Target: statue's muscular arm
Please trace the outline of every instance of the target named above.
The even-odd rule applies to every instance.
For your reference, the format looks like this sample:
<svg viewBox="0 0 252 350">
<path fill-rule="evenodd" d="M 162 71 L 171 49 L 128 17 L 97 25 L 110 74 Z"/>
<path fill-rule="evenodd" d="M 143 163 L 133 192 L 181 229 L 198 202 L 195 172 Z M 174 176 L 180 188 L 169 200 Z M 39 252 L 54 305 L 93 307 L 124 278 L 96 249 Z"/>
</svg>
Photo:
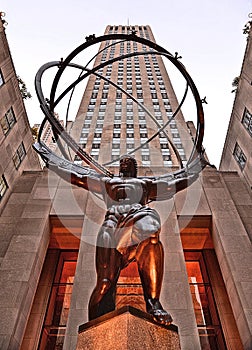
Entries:
<svg viewBox="0 0 252 350">
<path fill-rule="evenodd" d="M 171 178 L 168 177 L 168 179 L 163 179 L 153 180 L 149 186 L 149 200 L 151 200 L 155 201 L 169 199 L 173 197 L 173 195 L 182 190 L 186 188 L 192 183 L 197 180 L 198 176 L 198 174 L 191 174 L 185 177 L 169 179 Z"/>
<path fill-rule="evenodd" d="M 210 165 L 208 161 L 205 159 L 204 154 L 199 154 L 188 166 L 175 176 L 168 174 L 161 178 L 161 177 L 157 179 L 152 181 L 149 185 L 149 200 L 157 201 L 158 200 L 163 200 L 167 199 L 172 198 L 174 194 L 186 188 L 198 179 L 199 173 L 208 165 Z"/>
<path fill-rule="evenodd" d="M 102 193 L 102 183 L 104 177 L 88 167 L 84 167 L 73 163 L 69 160 L 63 159 L 59 156 L 51 151 L 44 143 L 37 143 L 32 146 L 40 155 L 48 168 L 57 174 L 63 179 L 68 182 L 85 189 L 94 192 L 98 193 Z"/>
<path fill-rule="evenodd" d="M 57 174 L 63 179 L 68 182 L 79 187 L 83 188 L 92 192 L 101 193 L 102 193 L 102 188 L 101 184 L 102 180 L 102 176 L 101 178 L 98 173 L 96 174 L 91 171 L 90 172 L 88 168 L 81 174 L 76 172 L 72 169 L 71 168 L 67 168 L 48 162 L 47 165 L 48 168 Z"/>
</svg>

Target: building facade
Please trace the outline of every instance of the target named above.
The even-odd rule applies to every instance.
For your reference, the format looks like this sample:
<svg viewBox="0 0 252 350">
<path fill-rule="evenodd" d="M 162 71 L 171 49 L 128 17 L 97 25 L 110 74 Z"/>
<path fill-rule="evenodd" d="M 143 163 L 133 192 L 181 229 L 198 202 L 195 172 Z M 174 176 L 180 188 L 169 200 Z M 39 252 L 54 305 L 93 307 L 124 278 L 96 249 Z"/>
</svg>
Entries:
<svg viewBox="0 0 252 350">
<path fill-rule="evenodd" d="M 244 182 L 248 189 L 248 192 L 251 193 L 252 185 L 252 151 L 251 153 L 252 145 L 252 105 L 251 101 L 252 93 L 252 74 L 251 70 L 252 58 L 252 43 L 251 38 L 252 34 L 251 27 L 251 23 L 249 23 L 249 30 L 247 34 L 247 44 L 238 84 L 232 112 L 227 133 L 220 165 L 220 171 L 236 171 Z M 243 212 L 242 207 L 238 206 L 237 208 L 242 218 L 250 238 L 252 241 L 252 223 L 251 214 L 248 212 Z"/>
<path fill-rule="evenodd" d="M 0 344 L 2 349 L 76 349 L 78 326 L 88 321 L 87 303 L 96 281 L 95 266 L 95 251 L 96 235 L 103 220 L 106 208 L 100 198 L 91 193 L 70 185 L 48 170 L 38 171 L 26 171 L 18 178 L 1 215 L 0 228 L 5 248 L 1 252 L 0 280 L 1 294 Z M 169 200 L 149 204 L 159 212 L 162 224 L 161 237 L 165 252 L 165 267 L 161 299 L 163 306 L 171 313 L 178 328 L 182 349 L 251 349 L 252 343 L 251 326 L 251 292 L 252 288 L 251 263 L 251 244 L 247 228 L 240 214 L 239 207 L 248 212 L 252 204 L 251 194 L 236 171 L 219 171 L 207 167 L 195 183 Z M 118 172 L 118 157 L 134 149 L 153 135 L 158 127 L 145 111 L 119 90 L 110 85 L 108 81 L 113 80 L 152 112 L 161 127 L 168 119 L 172 119 L 166 131 L 178 150 L 183 163 L 189 158 L 193 140 L 194 131 L 191 123 L 186 123 L 181 112 L 173 119 L 178 103 L 162 59 L 147 47 L 132 40 L 127 40 L 116 45 L 111 42 L 102 43 L 94 64 L 108 60 L 118 54 L 135 51 L 148 52 L 148 54 L 131 57 L 112 66 L 108 66 L 98 73 L 105 75 L 105 80 L 96 75 L 90 75 L 71 133 L 88 152 L 114 172 Z M 139 175 L 145 176 L 178 170 L 178 159 L 161 133 L 154 140 L 135 152 Z M 133 262 L 120 275 L 117 291 L 117 308 L 129 304 L 144 310 L 143 297 L 138 272 Z M 150 26 L 107 26 L 105 33 L 132 33 L 154 41 Z M 81 159 L 75 158 L 77 164 Z"/>
<path fill-rule="evenodd" d="M 38 160 L 31 150 L 31 146 L 33 141 L 27 116 L 19 86 L 17 77 L 10 52 L 5 33 L 4 21 L 1 15 L 0 24 L 0 98 L 1 102 L 0 107 L 0 157 L 1 161 L 0 168 L 0 213 L 4 206 L 13 187 L 15 181 L 21 174 L 25 170 L 39 170 L 39 165 Z"/>
<path fill-rule="evenodd" d="M 228 171 L 229 170 L 233 170 L 237 171 L 247 184 L 249 189 L 251 190 L 252 184 L 252 162 L 251 158 L 252 156 L 251 152 L 252 142 L 252 119 L 251 88 L 252 79 L 251 66 L 252 62 L 251 35 L 251 27 L 247 39 L 247 45 L 242 66 L 233 107 L 222 156 L 220 166 L 220 170 Z"/>
</svg>

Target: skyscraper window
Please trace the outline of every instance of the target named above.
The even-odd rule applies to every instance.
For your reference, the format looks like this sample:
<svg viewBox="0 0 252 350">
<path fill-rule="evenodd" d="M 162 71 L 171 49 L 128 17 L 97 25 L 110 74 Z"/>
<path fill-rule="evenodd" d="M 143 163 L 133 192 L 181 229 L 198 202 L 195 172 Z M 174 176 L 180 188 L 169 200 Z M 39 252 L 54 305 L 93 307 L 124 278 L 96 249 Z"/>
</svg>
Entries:
<svg viewBox="0 0 252 350">
<path fill-rule="evenodd" d="M 4 83 L 4 80 L 3 75 L 1 69 L 0 72 L 0 85 L 1 87 Z"/>
<path fill-rule="evenodd" d="M 245 108 L 242 120 L 242 123 L 251 136 L 252 136 L 252 114 L 247 110 L 249 109 Z"/>
<path fill-rule="evenodd" d="M 14 164 L 17 170 L 25 157 L 26 153 L 26 152 L 23 142 L 21 142 L 21 143 L 17 149 L 12 159 L 13 159 Z"/>
<path fill-rule="evenodd" d="M 5 114 L 1 119 L 0 122 L 2 129 L 4 134 L 7 135 L 8 133 L 13 127 L 16 122 L 16 120 L 14 112 L 12 106 Z"/>
<path fill-rule="evenodd" d="M 0 201 L 1 201 L 8 188 L 8 185 L 6 180 L 3 174 L 0 178 Z"/>
</svg>

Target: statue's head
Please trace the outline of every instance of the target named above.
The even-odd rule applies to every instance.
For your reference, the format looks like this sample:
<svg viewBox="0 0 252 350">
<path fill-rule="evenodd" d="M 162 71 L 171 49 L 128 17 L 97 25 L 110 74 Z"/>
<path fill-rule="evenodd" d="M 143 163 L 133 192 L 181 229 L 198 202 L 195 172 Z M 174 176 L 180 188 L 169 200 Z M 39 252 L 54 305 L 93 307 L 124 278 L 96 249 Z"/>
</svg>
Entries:
<svg viewBox="0 0 252 350">
<path fill-rule="evenodd" d="M 135 159 L 132 156 L 128 155 L 123 155 L 120 159 L 120 166 L 119 170 L 120 176 L 129 177 L 137 177 L 137 163 Z"/>
</svg>

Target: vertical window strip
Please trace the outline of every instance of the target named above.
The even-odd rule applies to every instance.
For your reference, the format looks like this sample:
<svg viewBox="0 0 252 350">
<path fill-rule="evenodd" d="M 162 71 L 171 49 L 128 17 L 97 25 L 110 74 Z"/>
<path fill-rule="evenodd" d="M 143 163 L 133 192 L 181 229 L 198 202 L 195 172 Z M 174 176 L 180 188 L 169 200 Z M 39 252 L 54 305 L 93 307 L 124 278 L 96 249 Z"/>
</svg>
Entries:
<svg viewBox="0 0 252 350">
<path fill-rule="evenodd" d="M 5 135 L 9 134 L 8 133 L 12 128 L 16 122 L 16 120 L 14 112 L 12 108 L 12 106 L 5 114 L 1 119 L 0 123 L 4 134 Z"/>
<path fill-rule="evenodd" d="M 21 142 L 21 143 L 17 149 L 17 150 L 14 155 L 13 157 L 13 161 L 16 168 L 17 170 L 25 157 L 26 153 L 26 152 L 23 142 Z"/>
<path fill-rule="evenodd" d="M 248 132 L 249 132 L 250 136 L 252 136 L 252 114 L 246 109 L 248 108 L 245 108 L 242 120 L 242 123 Z"/>
<path fill-rule="evenodd" d="M 247 159 L 244 153 L 241 148 L 238 144 L 237 142 L 234 149 L 233 155 L 238 164 L 241 169 L 242 170 L 243 170 L 246 164 L 246 161 Z"/>
<path fill-rule="evenodd" d="M 0 179 L 0 201 L 1 201 L 6 192 L 8 188 L 8 185 L 6 180 L 3 174 Z"/>
<path fill-rule="evenodd" d="M 1 87 L 4 83 L 4 80 L 3 75 L 1 69 L 0 70 L 0 85 Z"/>
</svg>

